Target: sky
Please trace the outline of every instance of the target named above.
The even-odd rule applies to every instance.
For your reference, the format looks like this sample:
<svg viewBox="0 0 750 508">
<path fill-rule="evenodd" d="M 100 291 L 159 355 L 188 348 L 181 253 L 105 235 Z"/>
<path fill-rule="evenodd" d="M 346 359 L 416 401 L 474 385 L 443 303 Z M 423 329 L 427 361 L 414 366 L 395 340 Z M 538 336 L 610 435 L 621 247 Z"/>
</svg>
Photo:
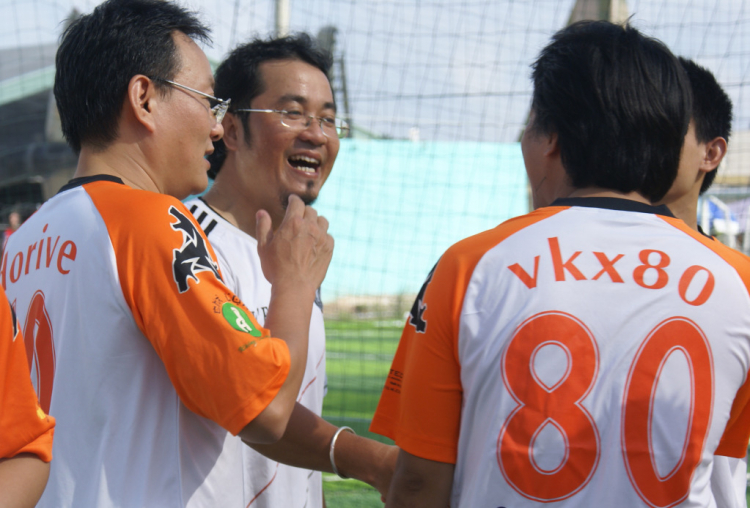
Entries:
<svg viewBox="0 0 750 508">
<path fill-rule="evenodd" d="M 566 23 L 574 0 L 291 0 L 290 30 L 314 33 L 327 24 L 338 28 L 338 55 L 344 60 L 352 123 L 378 135 L 401 139 L 416 136 L 423 140 L 452 141 L 516 141 L 525 122 L 530 98 L 530 63 L 552 34 Z M 735 129 L 750 129 L 750 0 L 629 0 L 628 5 L 634 26 L 662 40 L 677 54 L 693 58 L 714 72 L 735 104 Z M 210 59 L 219 60 L 234 46 L 254 36 L 266 36 L 274 32 L 274 0 L 184 0 L 180 3 L 198 12 L 213 29 L 214 46 L 205 49 Z M 87 13 L 99 2 L 91 0 L 0 0 L 0 16 L 6 21 L 0 29 L 0 48 L 54 42 L 61 32 L 62 22 L 73 8 Z"/>
</svg>

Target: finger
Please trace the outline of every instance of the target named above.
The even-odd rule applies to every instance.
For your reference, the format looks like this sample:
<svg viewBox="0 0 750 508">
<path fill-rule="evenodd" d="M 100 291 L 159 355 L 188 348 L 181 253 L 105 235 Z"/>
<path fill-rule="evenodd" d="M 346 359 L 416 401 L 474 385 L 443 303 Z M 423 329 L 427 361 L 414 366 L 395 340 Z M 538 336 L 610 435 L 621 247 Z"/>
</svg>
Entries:
<svg viewBox="0 0 750 508">
<path fill-rule="evenodd" d="M 285 221 L 287 217 L 293 217 L 297 216 L 302 217 L 304 216 L 306 206 L 300 197 L 294 194 L 290 194 L 288 200 L 288 204 L 286 210 Z"/>
<path fill-rule="evenodd" d="M 317 219 L 317 223 L 319 228 L 324 234 L 327 233 L 329 227 L 329 223 L 327 219 L 323 216 L 318 216 Z"/>
<path fill-rule="evenodd" d="M 314 221 L 317 220 L 318 214 L 316 210 L 312 207 L 310 206 L 306 206 L 305 208 L 304 217 L 306 220 L 310 220 Z"/>
<path fill-rule="evenodd" d="M 259 247 L 262 248 L 270 242 L 273 236 L 272 227 L 272 221 L 270 216 L 266 210 L 259 210 L 256 214 L 256 235 Z"/>
</svg>

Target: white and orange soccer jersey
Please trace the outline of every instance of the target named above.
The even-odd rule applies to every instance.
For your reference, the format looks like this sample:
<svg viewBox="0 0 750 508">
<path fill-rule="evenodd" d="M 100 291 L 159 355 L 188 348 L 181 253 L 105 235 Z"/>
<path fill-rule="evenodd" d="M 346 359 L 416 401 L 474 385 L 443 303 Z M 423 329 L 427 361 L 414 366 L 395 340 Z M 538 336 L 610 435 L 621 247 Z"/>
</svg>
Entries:
<svg viewBox="0 0 750 508">
<path fill-rule="evenodd" d="M 0 459 L 12 458 L 21 453 L 33 453 L 46 463 L 52 459 L 52 447 L 55 419 L 45 414 L 40 407 L 29 376 L 29 367 L 24 342 L 14 313 L 8 304 L 4 290 L 0 289 Z"/>
<path fill-rule="evenodd" d="M 228 431 L 235 435 L 267 406 L 285 381 L 290 362 L 287 345 L 260 327 L 235 295 L 221 281 L 214 253 L 189 211 L 176 198 L 130 188 L 112 176 L 75 179 L 39 209 L 9 240 L 0 276 L 19 317 L 33 353 L 32 373 L 43 407 L 57 418 L 53 463 L 47 488 L 39 505 L 43 507 L 167 507 L 242 506 L 241 456 L 228 441 Z"/>
<path fill-rule="evenodd" d="M 747 257 L 693 231 L 663 208 L 654 208 L 631 201 L 600 198 L 562 200 L 454 245 L 444 254 L 425 285 L 405 329 L 370 430 L 392 437 L 406 452 L 431 460 L 456 464 L 451 507 L 533 507 L 552 502 L 561 507 L 601 506 L 624 507 L 717 506 L 710 486 L 714 454 L 744 458 L 750 434 L 750 295 L 750 262 Z"/>
<path fill-rule="evenodd" d="M 214 249 L 226 284 L 250 309 L 260 324 L 264 325 L 271 294 L 271 285 L 264 277 L 257 251 L 257 240 L 225 220 L 199 198 L 187 202 L 186 206 L 202 226 Z M 243 458 L 243 473 L 245 493 L 244 506 L 256 508 L 274 508 L 278 507 L 299 508 L 322 508 L 322 478 L 320 472 L 291 467 L 267 458 L 235 438 Z M 318 293 L 311 317 L 306 368 L 297 401 L 316 414 L 321 415 L 325 388 L 325 333 L 321 302 Z"/>
</svg>

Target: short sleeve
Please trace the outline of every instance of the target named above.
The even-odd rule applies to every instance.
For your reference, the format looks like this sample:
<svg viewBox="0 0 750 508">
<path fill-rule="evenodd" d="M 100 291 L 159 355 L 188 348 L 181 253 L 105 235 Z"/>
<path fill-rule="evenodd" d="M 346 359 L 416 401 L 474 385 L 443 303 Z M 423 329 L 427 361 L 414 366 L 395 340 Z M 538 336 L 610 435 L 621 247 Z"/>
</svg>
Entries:
<svg viewBox="0 0 750 508">
<path fill-rule="evenodd" d="M 274 398 L 286 379 L 290 364 L 289 352 L 285 341 L 270 337 L 270 332 L 260 326 L 238 297 L 223 283 L 215 254 L 199 225 L 182 203 L 168 196 L 130 189 L 125 186 L 102 182 L 85 186 L 106 225 L 114 250 L 118 274 L 125 299 L 138 326 L 154 347 L 183 403 L 194 412 L 214 421 L 235 435 L 258 415 Z M 120 219 L 126 208 L 128 212 L 127 220 Z"/>
<path fill-rule="evenodd" d="M 462 399 L 460 368 L 457 355 L 457 336 L 462 294 L 456 283 L 456 266 L 445 255 L 430 274 L 413 307 L 405 327 L 371 427 L 372 431 L 391 437 L 404 450 L 419 457 L 440 462 L 452 463 L 456 461 Z"/>
<path fill-rule="evenodd" d="M 0 458 L 10 458 L 22 453 L 33 453 L 46 463 L 52 459 L 52 445 L 55 422 L 54 418 L 47 416 L 39 406 L 38 400 L 31 383 L 29 366 L 22 336 L 12 310 L 8 304 L 5 292 L 0 289 Z"/>
</svg>

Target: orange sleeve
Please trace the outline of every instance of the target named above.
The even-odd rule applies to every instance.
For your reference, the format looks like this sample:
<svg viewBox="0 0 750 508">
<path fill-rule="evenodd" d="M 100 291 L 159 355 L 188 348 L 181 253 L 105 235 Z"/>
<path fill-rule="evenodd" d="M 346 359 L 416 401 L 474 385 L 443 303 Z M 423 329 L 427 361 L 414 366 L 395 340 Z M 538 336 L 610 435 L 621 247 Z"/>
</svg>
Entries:
<svg viewBox="0 0 750 508">
<path fill-rule="evenodd" d="M 55 420 L 44 413 L 40 407 L 30 379 L 30 372 L 22 336 L 13 312 L 8 303 L 4 290 L 0 286 L 0 458 L 10 458 L 22 453 L 33 453 L 46 463 L 52 459 L 52 445 Z"/>
<path fill-rule="evenodd" d="M 409 346 L 409 342 L 414 335 L 409 331 L 411 315 L 403 331 L 389 371 L 388 375 L 369 429 L 371 432 L 385 436 L 395 440 L 395 431 L 398 421 L 401 390 L 407 350 Z M 420 303 L 427 285 L 426 281 L 414 305 L 416 306 Z"/>
<path fill-rule="evenodd" d="M 404 450 L 419 457 L 445 463 L 456 463 L 463 392 L 461 384 L 458 348 L 460 320 L 466 290 L 476 266 L 487 251 L 515 232 L 564 209 L 556 207 L 538 211 L 532 214 L 511 220 L 494 229 L 469 238 L 452 246 L 444 255 L 433 270 L 418 297 L 403 333 L 371 427 L 372 431 L 392 438 Z"/>
<path fill-rule="evenodd" d="M 243 304 L 221 281 L 216 257 L 202 230 L 182 203 L 168 196 L 131 189 L 123 185 L 107 182 L 95 182 L 84 186 L 106 224 L 115 254 L 121 289 L 137 325 L 156 350 L 181 400 L 190 410 L 217 423 L 236 435 L 273 400 L 286 379 L 290 364 L 289 352 L 285 341 L 270 337 L 269 331 L 261 327 Z"/>
<path fill-rule="evenodd" d="M 440 260 L 425 289 L 416 326 L 412 324 L 412 318 L 407 324 L 402 339 L 406 344 L 403 359 L 404 363 L 399 416 L 394 438 L 397 445 L 406 451 L 419 457 L 440 462 L 455 463 L 456 459 L 463 391 L 461 384 L 459 359 L 457 351 L 458 339 L 458 328 L 465 287 L 462 283 L 464 278 L 471 275 L 462 273 L 460 264 L 449 250 Z M 420 332 L 417 327 L 424 323 L 424 331 Z"/>
<path fill-rule="evenodd" d="M 750 441 L 750 373 L 747 373 L 745 381 L 735 395 L 728 422 L 717 449 L 714 454 L 739 458 L 746 458 L 748 445 Z M 679 220 L 674 218 L 662 217 L 665 221 L 687 233 L 720 256 L 725 262 L 734 268 L 750 295 L 750 259 L 745 255 L 718 242 L 696 232 Z"/>
</svg>

